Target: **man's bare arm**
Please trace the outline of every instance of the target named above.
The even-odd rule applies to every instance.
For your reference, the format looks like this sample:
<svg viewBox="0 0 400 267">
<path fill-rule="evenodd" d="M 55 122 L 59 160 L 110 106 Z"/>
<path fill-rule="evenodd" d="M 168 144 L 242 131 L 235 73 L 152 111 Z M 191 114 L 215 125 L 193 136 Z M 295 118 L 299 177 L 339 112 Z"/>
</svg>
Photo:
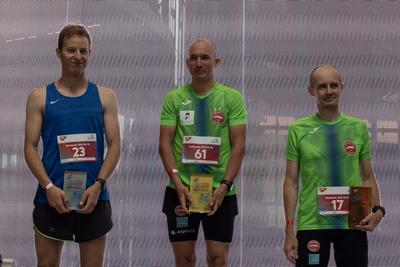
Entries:
<svg viewBox="0 0 400 267">
<path fill-rule="evenodd" d="M 372 207 L 377 206 L 381 206 L 380 192 L 379 189 L 374 172 L 373 171 L 372 164 L 370 160 L 365 160 L 360 163 L 361 174 L 361 178 L 362 186 L 371 187 L 371 201 Z M 383 218 L 383 214 L 381 210 L 378 210 L 374 213 L 370 213 L 365 219 L 361 220 L 360 224 L 354 227 L 358 229 L 364 231 L 373 231 L 378 224 L 380 223 Z"/>
<path fill-rule="evenodd" d="M 39 89 L 35 89 L 29 94 L 26 106 L 25 136 L 24 145 L 24 154 L 25 160 L 28 166 L 32 173 L 36 178 L 42 187 L 46 186 L 47 184 L 51 182 L 46 172 L 38 150 L 39 139 L 40 139 L 43 122 L 43 118 L 45 101 L 45 91 L 44 87 Z"/>
<path fill-rule="evenodd" d="M 117 97 L 111 89 L 107 88 L 100 88 L 100 94 L 102 101 L 104 113 L 103 116 L 105 132 L 105 136 L 107 144 L 107 151 L 105 159 L 98 175 L 101 178 L 107 180 L 111 175 L 118 163 L 120 157 L 121 147 L 121 143 L 120 130 L 118 116 L 118 104 Z"/>
<path fill-rule="evenodd" d="M 51 183 L 51 179 L 49 178 L 45 169 L 38 150 L 38 146 L 43 124 L 45 103 L 45 88 L 41 88 L 39 89 L 35 89 L 29 94 L 26 107 L 25 137 L 24 144 L 24 154 L 25 160 L 29 168 L 42 187 L 44 187 L 50 183 Z M 68 199 L 64 192 L 59 188 L 55 186 L 45 192 L 50 206 L 54 207 L 59 213 L 65 213 L 70 211 L 67 209 Z"/>
<path fill-rule="evenodd" d="M 296 209 L 298 201 L 299 181 L 299 167 L 297 162 L 293 161 L 287 160 L 286 173 L 283 185 L 283 200 L 285 217 L 286 221 L 285 232 L 284 251 L 288 260 L 294 263 L 298 257 L 298 242 L 294 230 L 294 221 Z"/>
<path fill-rule="evenodd" d="M 187 203 L 190 203 L 192 200 L 189 191 L 182 183 L 180 178 L 179 173 L 171 173 L 171 169 L 176 169 L 176 161 L 173 152 L 172 146 L 175 136 L 176 130 L 176 126 L 160 126 L 159 151 L 160 156 L 166 170 L 169 174 L 171 179 L 175 184 L 179 200 L 182 207 L 187 214 L 189 211 L 187 208 Z"/>
<path fill-rule="evenodd" d="M 231 156 L 228 162 L 227 168 L 224 179 L 231 181 L 236 177 L 241 167 L 242 162 L 245 155 L 246 145 L 246 125 L 239 125 L 235 126 L 230 126 L 229 129 L 230 137 L 230 141 L 232 145 L 231 152 Z"/>
<path fill-rule="evenodd" d="M 112 89 L 102 87 L 99 88 L 99 92 L 103 108 L 103 117 L 106 141 L 107 143 L 107 153 L 97 177 L 104 180 L 108 180 L 118 163 L 120 157 L 121 145 L 120 131 L 118 117 L 118 105 L 117 98 Z M 101 185 L 99 182 L 95 182 L 91 187 L 87 188 L 81 199 L 82 208 L 77 211 L 81 213 L 91 213 L 94 209 L 98 201 L 99 196 L 101 192 Z"/>
<path fill-rule="evenodd" d="M 246 142 L 246 125 L 236 125 L 229 127 L 230 141 L 232 146 L 231 149 L 231 155 L 227 167 L 224 178 L 232 183 L 239 171 L 245 154 Z M 223 200 L 228 188 L 225 184 L 221 184 L 220 187 L 213 191 L 213 195 L 209 205 L 212 209 L 209 214 L 210 216 L 216 213 Z"/>
</svg>

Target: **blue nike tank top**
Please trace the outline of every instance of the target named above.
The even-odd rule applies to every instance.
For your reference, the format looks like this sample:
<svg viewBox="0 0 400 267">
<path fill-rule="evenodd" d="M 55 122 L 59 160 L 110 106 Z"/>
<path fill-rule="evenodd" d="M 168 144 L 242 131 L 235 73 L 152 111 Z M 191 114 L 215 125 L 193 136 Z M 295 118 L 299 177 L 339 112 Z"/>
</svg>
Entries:
<svg viewBox="0 0 400 267">
<path fill-rule="evenodd" d="M 55 83 L 49 84 L 46 88 L 46 98 L 43 127 L 42 130 L 43 152 L 43 156 L 42 160 L 46 171 L 53 183 L 59 188 L 63 188 L 64 173 L 66 170 L 73 171 L 83 171 L 87 173 L 87 177 L 86 188 L 94 184 L 103 163 L 104 151 L 104 133 L 103 110 L 97 86 L 93 83 L 89 82 L 86 92 L 82 96 L 76 97 L 68 97 L 61 94 L 56 88 Z M 36 193 L 35 202 L 42 204 L 48 202 L 43 188 L 39 185 Z M 109 194 L 106 188 L 99 195 L 99 200 L 109 200 Z"/>
</svg>

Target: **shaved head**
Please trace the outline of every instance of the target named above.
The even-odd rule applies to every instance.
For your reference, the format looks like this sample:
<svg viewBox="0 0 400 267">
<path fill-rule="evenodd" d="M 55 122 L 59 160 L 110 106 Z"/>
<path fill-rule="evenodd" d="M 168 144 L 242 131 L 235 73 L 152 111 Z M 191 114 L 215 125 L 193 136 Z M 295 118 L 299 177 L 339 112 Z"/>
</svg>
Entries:
<svg viewBox="0 0 400 267">
<path fill-rule="evenodd" d="M 327 70 L 336 72 L 339 78 L 340 85 L 341 83 L 342 85 L 342 81 L 340 73 L 337 69 L 331 65 L 327 64 L 323 64 L 316 67 L 311 71 L 310 76 L 310 86 L 314 87 L 317 81 L 317 77 L 316 79 L 317 74 L 321 71 L 327 71 Z"/>
<path fill-rule="evenodd" d="M 219 66 L 221 61 L 216 55 L 216 49 L 214 44 L 210 40 L 206 39 L 198 39 L 190 43 L 188 54 L 186 60 L 186 65 L 192 76 L 192 83 L 195 81 L 200 82 L 201 84 L 205 83 L 214 84 L 214 70 Z"/>
<path fill-rule="evenodd" d="M 209 40 L 204 38 L 200 38 L 200 39 L 195 40 L 190 43 L 189 48 L 189 55 L 190 55 L 192 51 L 194 46 L 201 45 L 207 46 L 212 49 L 211 50 L 213 57 L 216 57 L 216 47 L 213 42 L 212 42 Z"/>
</svg>

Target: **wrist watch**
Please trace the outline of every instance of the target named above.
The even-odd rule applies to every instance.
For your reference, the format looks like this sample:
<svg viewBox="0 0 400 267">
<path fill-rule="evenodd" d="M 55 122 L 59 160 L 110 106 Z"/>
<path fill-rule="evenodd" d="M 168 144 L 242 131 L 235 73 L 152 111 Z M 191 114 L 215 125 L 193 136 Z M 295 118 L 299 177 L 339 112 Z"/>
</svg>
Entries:
<svg viewBox="0 0 400 267">
<path fill-rule="evenodd" d="M 383 215 L 384 218 L 386 212 L 384 207 L 382 206 L 374 206 L 372 209 L 372 213 L 374 213 L 378 210 L 382 210 L 381 211 Z"/>
<path fill-rule="evenodd" d="M 230 191 L 233 185 L 233 182 L 229 181 L 230 180 L 223 179 L 220 183 L 221 186 L 223 184 L 227 186 L 228 191 Z"/>
<path fill-rule="evenodd" d="M 105 180 L 101 178 L 96 178 L 95 182 L 99 182 L 101 185 L 101 189 L 103 190 L 104 189 L 106 184 L 106 180 Z"/>
</svg>

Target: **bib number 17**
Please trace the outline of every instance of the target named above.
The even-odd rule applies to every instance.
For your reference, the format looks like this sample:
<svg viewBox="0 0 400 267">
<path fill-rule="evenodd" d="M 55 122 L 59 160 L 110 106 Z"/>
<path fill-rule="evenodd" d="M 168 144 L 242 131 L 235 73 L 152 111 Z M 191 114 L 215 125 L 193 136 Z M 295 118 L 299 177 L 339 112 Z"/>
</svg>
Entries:
<svg viewBox="0 0 400 267">
<path fill-rule="evenodd" d="M 331 201 L 332 205 L 332 209 L 335 211 L 339 211 L 342 210 L 343 205 L 344 201 L 343 199 L 335 199 L 337 200 L 333 200 Z"/>
</svg>

